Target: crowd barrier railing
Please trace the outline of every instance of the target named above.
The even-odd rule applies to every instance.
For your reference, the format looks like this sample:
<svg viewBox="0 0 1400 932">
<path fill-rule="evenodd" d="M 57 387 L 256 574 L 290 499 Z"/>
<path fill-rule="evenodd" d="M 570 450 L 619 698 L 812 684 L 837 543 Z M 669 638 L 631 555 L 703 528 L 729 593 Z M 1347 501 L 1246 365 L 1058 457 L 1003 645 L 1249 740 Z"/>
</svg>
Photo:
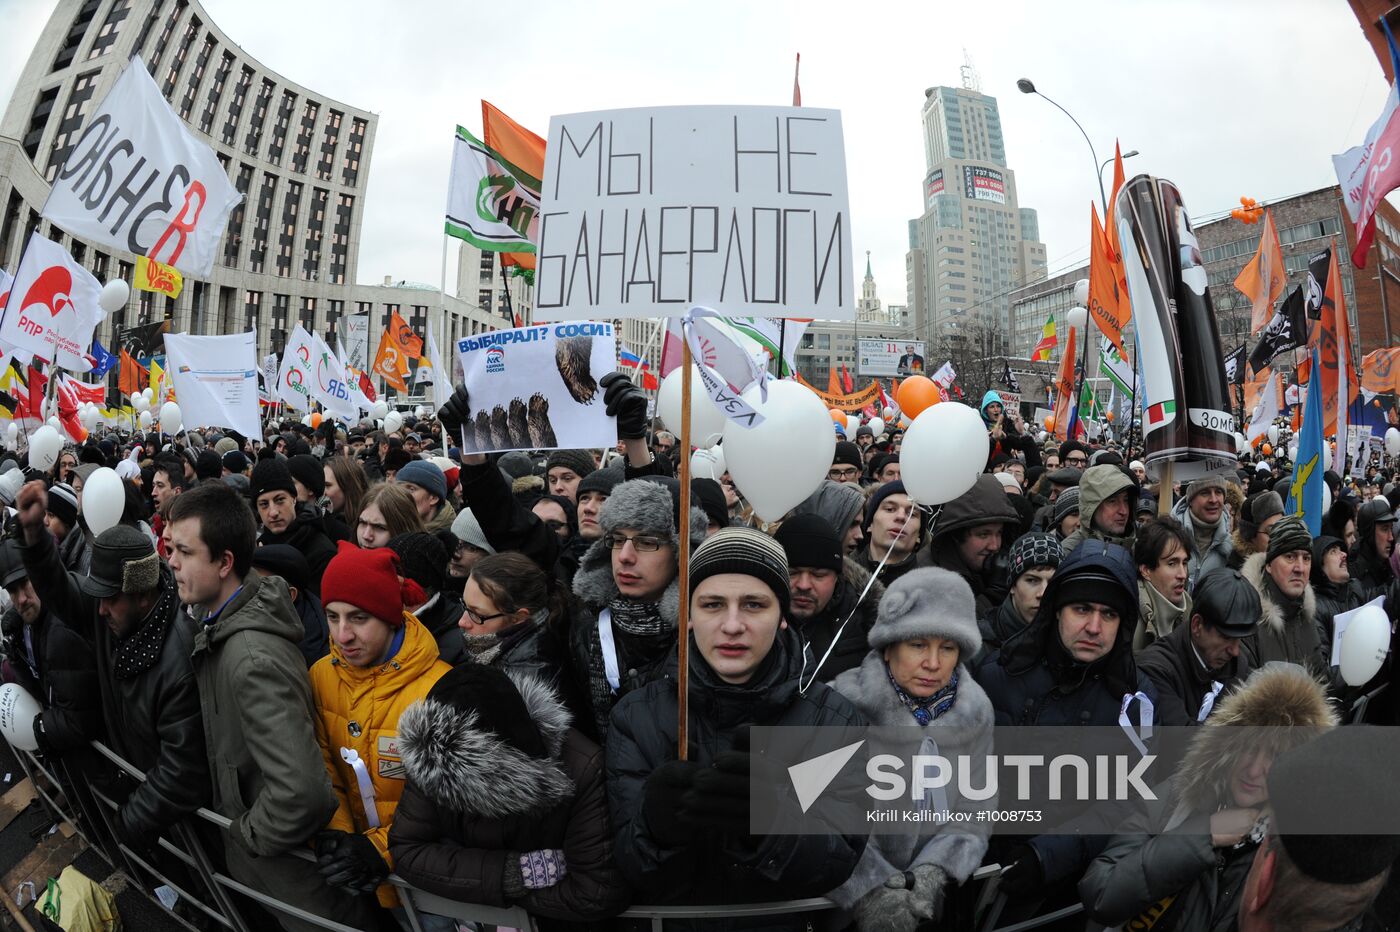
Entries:
<svg viewBox="0 0 1400 932">
<path fill-rule="evenodd" d="M 87 845 L 134 878 L 149 878 L 172 889 L 185 902 L 218 925 L 236 932 L 263 932 L 244 916 L 234 896 L 241 896 L 270 911 L 333 932 L 363 932 L 357 928 L 318 916 L 252 888 L 217 869 L 189 824 L 178 824 L 170 835 L 158 838 L 158 849 L 185 867 L 188 877 L 173 877 L 168 865 L 157 864 L 149 852 L 139 852 L 120 841 L 113 820 L 120 805 L 96 785 L 62 766 L 10 745 L 27 777 L 55 815 L 73 826 Z M 423 932 L 418 913 L 439 915 L 465 922 L 537 932 L 537 919 L 520 907 L 505 908 L 454 901 L 417 888 L 392 873 L 388 881 L 397 889 L 413 932 Z M 653 932 L 661 932 L 665 922 L 715 918 L 743 918 L 828 912 L 838 908 L 830 899 L 821 897 L 774 902 L 712 905 L 632 906 L 618 918 L 647 920 Z M 1007 900 L 998 890 L 1001 866 L 989 865 L 978 868 L 965 886 L 977 884 L 975 914 L 977 932 L 1028 932 L 1084 911 L 1078 904 L 1006 927 L 994 926 Z M 92 748 L 129 779 L 145 783 L 145 774 L 101 742 L 93 741 Z M 232 821 L 206 808 L 198 809 L 196 818 L 225 832 Z M 288 855 L 315 860 L 309 850 L 291 850 Z M 68 809 L 75 806 L 82 819 Z M 196 881 L 202 889 L 191 889 Z"/>
</svg>

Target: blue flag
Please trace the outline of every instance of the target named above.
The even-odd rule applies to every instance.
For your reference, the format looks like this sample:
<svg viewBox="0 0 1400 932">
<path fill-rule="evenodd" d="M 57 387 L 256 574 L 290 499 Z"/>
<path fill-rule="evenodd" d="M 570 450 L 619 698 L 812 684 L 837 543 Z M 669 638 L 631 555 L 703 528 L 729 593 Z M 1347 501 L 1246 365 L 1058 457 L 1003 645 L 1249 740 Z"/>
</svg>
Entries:
<svg viewBox="0 0 1400 932">
<path fill-rule="evenodd" d="M 94 361 L 93 376 L 99 378 L 105 375 L 118 364 L 119 358 L 105 349 L 95 337 L 92 344 L 91 355 Z"/>
<path fill-rule="evenodd" d="M 1287 514 L 1297 514 L 1303 518 L 1312 536 L 1319 536 L 1321 528 L 1323 493 L 1323 467 L 1322 456 L 1323 434 L 1322 396 L 1318 352 L 1315 347 L 1312 352 L 1312 369 L 1313 377 L 1308 386 L 1301 429 L 1298 436 L 1298 449 L 1285 510 Z"/>
</svg>

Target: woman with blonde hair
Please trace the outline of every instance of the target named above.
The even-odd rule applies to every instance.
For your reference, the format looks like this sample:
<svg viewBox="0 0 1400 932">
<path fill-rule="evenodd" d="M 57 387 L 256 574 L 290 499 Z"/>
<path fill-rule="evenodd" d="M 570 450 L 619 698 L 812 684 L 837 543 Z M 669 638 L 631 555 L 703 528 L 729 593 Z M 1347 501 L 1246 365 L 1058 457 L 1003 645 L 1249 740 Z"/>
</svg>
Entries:
<svg viewBox="0 0 1400 932">
<path fill-rule="evenodd" d="M 356 530 L 356 542 L 363 549 L 374 549 L 387 546 L 389 540 L 401 534 L 424 531 L 423 525 L 413 498 L 403 486 L 385 482 L 370 488 L 360 508 Z"/>
</svg>

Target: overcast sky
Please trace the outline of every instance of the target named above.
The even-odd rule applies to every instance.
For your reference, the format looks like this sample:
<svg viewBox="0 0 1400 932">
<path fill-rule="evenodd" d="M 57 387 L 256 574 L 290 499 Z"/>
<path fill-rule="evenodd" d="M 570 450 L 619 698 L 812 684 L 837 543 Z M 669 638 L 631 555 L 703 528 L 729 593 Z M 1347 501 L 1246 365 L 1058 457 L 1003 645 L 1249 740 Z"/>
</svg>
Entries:
<svg viewBox="0 0 1400 932">
<path fill-rule="evenodd" d="M 959 84 L 965 48 L 977 68 L 983 92 L 998 98 L 1008 157 L 1023 206 L 1037 208 L 1052 273 L 1086 257 L 1089 200 L 1099 195 L 1088 148 L 1072 123 L 1045 100 L 1017 92 L 1015 81 L 1024 76 L 1080 119 L 1103 160 L 1112 154 L 1114 138 L 1143 154 L 1127 163 L 1128 174 L 1149 172 L 1176 181 L 1194 218 L 1228 211 L 1243 194 L 1267 201 L 1335 183 L 1329 156 L 1359 142 L 1381 107 L 1386 90 L 1382 73 L 1347 4 L 1339 0 L 1165 0 L 869 3 L 616 0 L 588 3 L 541 0 L 511 4 L 437 0 L 202 0 L 215 23 L 262 64 L 298 83 L 380 115 L 366 195 L 359 280 L 373 283 L 383 276 L 437 283 L 451 138 L 456 123 L 478 131 L 483 96 L 543 136 L 550 114 L 655 104 L 789 104 L 794 52 L 801 52 L 803 103 L 843 111 L 857 281 L 869 249 L 882 301 L 904 304 L 907 221 L 920 213 L 924 160 L 919 114 L 926 86 Z M 52 0 L 0 0 L 0 100 L 7 101 L 24 60 L 54 5 Z"/>
</svg>

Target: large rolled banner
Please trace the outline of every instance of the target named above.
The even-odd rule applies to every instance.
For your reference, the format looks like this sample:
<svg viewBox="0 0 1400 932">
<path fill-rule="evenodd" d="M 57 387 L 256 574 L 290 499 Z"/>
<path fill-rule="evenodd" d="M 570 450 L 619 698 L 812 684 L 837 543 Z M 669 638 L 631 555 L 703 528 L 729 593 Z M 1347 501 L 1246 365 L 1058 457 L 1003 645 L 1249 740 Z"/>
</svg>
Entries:
<svg viewBox="0 0 1400 932">
<path fill-rule="evenodd" d="M 1174 463 L 1172 480 L 1188 480 L 1235 467 L 1235 428 L 1206 269 L 1179 190 L 1169 181 L 1139 174 L 1121 188 L 1114 210 L 1140 351 L 1142 375 L 1139 396 L 1143 409 L 1144 465 L 1156 477 L 1165 463 Z"/>
</svg>

